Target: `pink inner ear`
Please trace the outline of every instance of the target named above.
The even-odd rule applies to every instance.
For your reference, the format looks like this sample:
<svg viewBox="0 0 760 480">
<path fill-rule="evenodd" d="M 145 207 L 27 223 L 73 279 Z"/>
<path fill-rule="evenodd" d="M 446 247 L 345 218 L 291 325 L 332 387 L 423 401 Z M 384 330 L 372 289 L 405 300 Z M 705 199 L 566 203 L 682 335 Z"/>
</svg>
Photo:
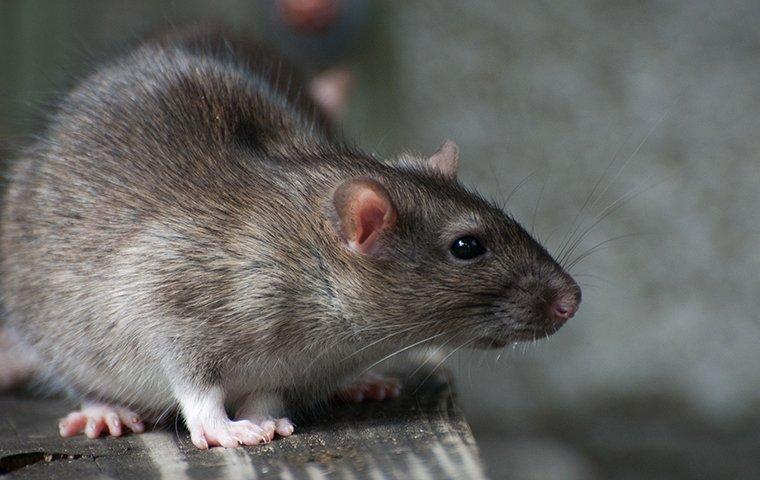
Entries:
<svg viewBox="0 0 760 480">
<path fill-rule="evenodd" d="M 385 221 L 385 215 L 388 211 L 389 206 L 380 196 L 379 198 L 375 192 L 369 191 L 364 193 L 358 198 L 355 212 L 356 218 L 356 244 L 365 247 L 364 250 L 371 248 L 373 245 L 364 245 L 368 242 L 372 244 L 374 239 L 373 234 L 383 229 L 383 224 Z"/>
<path fill-rule="evenodd" d="M 336 190 L 333 196 L 334 205 L 340 221 L 340 234 L 351 250 L 361 254 L 371 254 L 376 252 L 379 246 L 378 242 L 382 232 L 391 228 L 395 225 L 397 214 L 396 210 L 383 185 L 372 179 L 356 179 L 347 181 Z"/>
<path fill-rule="evenodd" d="M 374 198 L 365 198 L 358 207 L 357 216 L 357 234 L 356 243 L 362 245 L 368 240 L 373 233 L 380 231 L 383 227 L 384 220 L 388 206 L 381 200 Z"/>
</svg>

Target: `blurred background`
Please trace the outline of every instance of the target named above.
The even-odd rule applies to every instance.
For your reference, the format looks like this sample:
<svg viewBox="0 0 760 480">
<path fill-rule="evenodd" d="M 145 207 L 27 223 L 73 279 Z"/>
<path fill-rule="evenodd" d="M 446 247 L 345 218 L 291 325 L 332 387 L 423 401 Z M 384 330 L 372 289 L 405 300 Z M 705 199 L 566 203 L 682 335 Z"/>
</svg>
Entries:
<svg viewBox="0 0 760 480">
<path fill-rule="evenodd" d="M 452 357 L 460 400 L 494 479 L 757 478 L 760 467 L 760 191 L 760 7 L 757 1 L 598 1 L 550 2 L 530 0 L 380 2 L 345 0 L 315 24 L 284 15 L 272 2 L 248 0 L 133 1 L 97 0 L 78 1 L 0 0 L 0 135 L 6 158 L 40 128 L 44 114 L 66 88 L 104 59 L 163 29 L 189 25 L 218 25 L 277 44 L 312 74 L 338 67 L 351 72 L 354 88 L 342 129 L 361 146 L 389 158 L 405 150 L 431 154 L 447 136 L 461 146 L 463 182 L 491 196 L 508 200 L 511 211 L 556 253 L 572 233 L 579 243 L 571 259 L 593 250 L 572 269 L 585 291 L 580 313 L 553 338 L 497 354 L 476 352 Z"/>
</svg>

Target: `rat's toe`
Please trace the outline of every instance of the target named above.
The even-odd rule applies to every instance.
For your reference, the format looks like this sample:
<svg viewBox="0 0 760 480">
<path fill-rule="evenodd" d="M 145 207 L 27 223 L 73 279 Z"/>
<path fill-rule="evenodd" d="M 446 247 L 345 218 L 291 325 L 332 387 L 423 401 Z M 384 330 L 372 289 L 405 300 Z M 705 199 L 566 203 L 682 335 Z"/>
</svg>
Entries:
<svg viewBox="0 0 760 480">
<path fill-rule="evenodd" d="M 239 419 L 248 421 L 257 426 L 262 432 L 265 443 L 272 441 L 274 438 L 276 430 L 276 425 L 274 417 L 259 415 L 247 415 Z"/>
<path fill-rule="evenodd" d="M 135 433 L 142 433 L 146 430 L 144 424 L 138 415 L 126 409 L 120 409 L 119 414 L 119 418 L 121 421 L 121 423 Z"/>
<path fill-rule="evenodd" d="M 354 403 L 360 403 L 367 400 L 379 401 L 399 397 L 401 389 L 401 384 L 400 380 L 394 377 L 388 377 L 372 372 L 363 375 L 352 384 L 339 391 L 334 397 L 336 400 Z"/>
<path fill-rule="evenodd" d="M 273 419 L 269 419 L 259 424 L 266 436 L 267 442 L 273 440 L 276 432 L 276 421 Z"/>
<path fill-rule="evenodd" d="M 258 425 L 248 421 L 247 420 L 231 422 L 230 427 L 232 435 L 238 440 L 240 444 L 247 445 L 255 445 L 261 443 L 265 443 L 269 441 L 270 437 L 266 431 Z"/>
<path fill-rule="evenodd" d="M 122 424 L 121 420 L 119 416 L 116 412 L 110 412 L 105 415 L 104 419 L 110 435 L 116 437 L 121 436 L 122 432 Z"/>
<path fill-rule="evenodd" d="M 272 416 L 253 413 L 242 413 L 235 417 L 240 421 L 247 421 L 257 426 L 261 431 L 263 435 L 265 443 L 272 441 L 276 435 L 283 437 L 291 435 L 295 429 L 290 419 L 284 417 L 280 418 L 276 418 Z"/>
<path fill-rule="evenodd" d="M 373 385 L 367 389 L 366 393 L 368 398 L 375 401 L 381 401 L 386 398 L 385 387 L 378 385 Z"/>
<path fill-rule="evenodd" d="M 203 435 L 209 447 L 220 446 L 227 448 L 233 448 L 239 446 L 240 442 L 235 438 L 230 430 L 228 425 L 223 424 L 208 428 L 203 428 Z"/>
<path fill-rule="evenodd" d="M 209 448 L 209 445 L 202 428 L 198 427 L 190 429 L 191 440 L 194 445 L 201 450 L 205 450 Z"/>
<path fill-rule="evenodd" d="M 101 417 L 89 417 L 84 432 L 87 437 L 93 439 L 98 438 L 106 427 L 105 420 Z"/>
<path fill-rule="evenodd" d="M 386 398 L 396 398 L 400 396 L 401 388 L 401 381 L 394 377 L 385 377 L 384 380 L 384 392 Z"/>
<path fill-rule="evenodd" d="M 290 436 L 294 431 L 294 426 L 290 419 L 286 418 L 280 418 L 275 421 L 275 429 L 277 434 L 284 437 Z"/>
<path fill-rule="evenodd" d="M 122 435 L 125 427 L 135 433 L 143 433 L 144 425 L 137 414 L 125 408 L 96 403 L 86 403 L 81 410 L 72 412 L 59 422 L 59 432 L 62 437 L 69 437 L 83 433 L 90 438 L 98 438 L 104 431 L 109 435 L 117 437 Z"/>
<path fill-rule="evenodd" d="M 216 445 L 221 446 L 227 448 L 233 448 L 238 447 L 241 443 L 238 439 L 233 436 L 230 432 L 217 432 L 213 441 Z"/>
<path fill-rule="evenodd" d="M 80 412 L 72 412 L 59 422 L 59 432 L 62 437 L 69 437 L 77 435 L 83 432 L 87 422 L 87 416 Z"/>
</svg>

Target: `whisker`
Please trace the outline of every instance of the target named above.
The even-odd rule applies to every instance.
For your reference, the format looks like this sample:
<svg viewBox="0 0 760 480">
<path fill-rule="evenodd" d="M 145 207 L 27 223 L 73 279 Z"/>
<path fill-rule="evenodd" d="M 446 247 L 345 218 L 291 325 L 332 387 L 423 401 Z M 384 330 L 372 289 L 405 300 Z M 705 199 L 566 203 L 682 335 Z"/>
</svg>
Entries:
<svg viewBox="0 0 760 480">
<path fill-rule="evenodd" d="M 583 230 L 576 240 L 572 244 L 572 246 L 563 255 L 558 261 L 561 265 L 567 258 L 596 226 L 608 216 L 635 198 L 671 180 L 676 177 L 678 173 L 672 175 L 647 187 L 631 191 L 608 206 L 601 213 L 596 216 L 591 224 Z"/>
<path fill-rule="evenodd" d="M 547 174 L 542 185 L 540 192 L 533 211 L 531 223 L 531 230 L 530 228 L 531 235 L 535 236 L 535 225 L 538 209 L 541 201 L 544 194 L 545 188 L 548 182 L 549 174 Z"/>
<path fill-rule="evenodd" d="M 434 353 L 436 354 L 440 351 L 443 350 L 448 343 L 455 338 L 457 334 L 455 333 L 450 337 L 443 343 L 435 349 Z M 427 359 L 423 362 L 414 370 L 407 376 L 412 377 L 418 372 L 428 363 L 429 359 Z"/>
<path fill-rule="evenodd" d="M 430 336 L 423 340 L 419 341 L 407 346 L 400 349 L 384 357 L 371 365 L 364 370 L 365 373 L 379 364 L 403 352 L 422 344 L 439 337 L 448 333 L 449 332 L 442 332 L 437 334 Z"/>
<path fill-rule="evenodd" d="M 569 271 L 581 260 L 601 247 L 610 243 L 624 239 L 639 236 L 647 235 L 647 233 L 632 233 L 614 237 L 598 243 L 579 255 L 573 260 L 568 262 L 565 268 Z"/>
<path fill-rule="evenodd" d="M 579 226 L 578 221 L 585 210 L 594 197 L 594 195 L 609 171 L 617 160 L 618 156 L 626 142 L 622 142 L 618 148 L 612 158 L 594 184 L 590 192 L 585 199 L 584 202 L 579 210 L 576 214 L 567 232 L 560 243 L 557 247 L 557 257 L 559 258 L 563 253 L 564 248 L 566 248 L 565 243 L 570 241 L 570 240 Z"/>
<path fill-rule="evenodd" d="M 527 181 L 537 173 L 536 171 L 533 171 L 522 179 L 512 190 L 504 202 L 505 207 L 509 202 L 513 196 Z"/>
<path fill-rule="evenodd" d="M 581 225 L 576 223 L 590 201 L 589 209 L 593 208 L 620 176 L 625 168 L 630 163 L 659 127 L 672 110 L 672 106 L 656 120 L 651 128 L 628 157 L 621 165 L 616 173 L 608 183 L 592 201 L 592 197 L 612 166 L 614 164 L 627 140 L 620 145 L 616 151 L 611 162 L 606 167 L 602 174 L 597 180 L 591 192 L 575 217 L 571 226 L 569 234 L 558 247 L 557 257 L 565 256 L 564 249 L 568 247 Z"/>
<path fill-rule="evenodd" d="M 652 127 L 625 161 L 621 165 L 615 175 L 605 188 L 600 194 L 592 205 L 592 207 L 601 199 L 611 186 L 620 176 L 627 165 L 633 160 L 640 150 L 648 141 L 672 110 L 672 107 L 667 110 L 657 119 Z"/>
<path fill-rule="evenodd" d="M 419 327 L 416 324 L 399 331 L 394 332 L 368 344 L 361 348 L 344 358 L 341 362 L 345 361 L 352 357 L 369 348 L 390 338 L 410 331 Z"/>
<path fill-rule="evenodd" d="M 476 338 L 472 338 L 467 340 L 461 344 L 451 352 L 448 354 L 440 361 L 438 363 L 428 375 L 424 378 L 413 392 L 413 394 L 416 394 L 426 381 L 432 377 L 432 376 L 443 363 L 454 354 L 462 348 L 476 340 Z"/>
</svg>

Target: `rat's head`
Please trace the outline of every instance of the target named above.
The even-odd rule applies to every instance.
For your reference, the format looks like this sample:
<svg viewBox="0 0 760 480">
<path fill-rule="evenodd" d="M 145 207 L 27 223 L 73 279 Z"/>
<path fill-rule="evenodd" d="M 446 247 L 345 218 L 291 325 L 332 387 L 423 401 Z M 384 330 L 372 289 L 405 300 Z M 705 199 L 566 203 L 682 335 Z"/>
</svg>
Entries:
<svg viewBox="0 0 760 480">
<path fill-rule="evenodd" d="M 405 338 L 433 338 L 430 343 L 467 343 L 484 348 L 502 346 L 509 342 L 542 338 L 555 332 L 577 312 L 582 293 L 575 281 L 525 229 L 501 209 L 457 183 L 458 148 L 448 140 L 440 150 L 428 159 L 405 158 L 395 167 L 372 178 L 363 177 L 348 180 L 338 187 L 333 196 L 334 220 L 353 274 L 351 284 L 355 286 L 351 299 L 375 325 L 368 326 L 382 332 L 382 327 L 402 329 L 409 326 Z"/>
</svg>

